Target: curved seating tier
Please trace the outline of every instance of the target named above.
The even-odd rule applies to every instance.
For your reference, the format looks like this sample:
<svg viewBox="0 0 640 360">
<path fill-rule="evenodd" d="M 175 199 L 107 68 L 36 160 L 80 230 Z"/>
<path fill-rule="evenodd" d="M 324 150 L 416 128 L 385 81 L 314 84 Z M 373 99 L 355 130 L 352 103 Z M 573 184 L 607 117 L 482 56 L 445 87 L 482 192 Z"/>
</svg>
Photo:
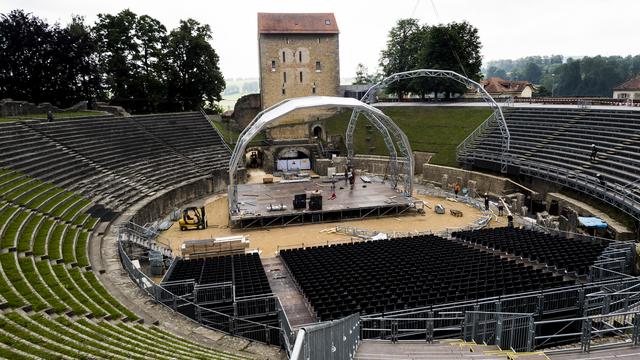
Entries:
<svg viewBox="0 0 640 360">
<path fill-rule="evenodd" d="M 0 167 L 12 169 L 87 197 L 103 207 L 117 212 L 123 210 L 145 197 L 180 183 L 211 175 L 212 171 L 223 169 L 228 166 L 230 152 L 217 131 L 201 113 L 160 114 L 119 118 L 115 117 L 79 118 L 52 122 L 36 121 L 0 123 Z"/>
<path fill-rule="evenodd" d="M 242 358 L 235 355 L 202 346 L 163 331 L 156 327 L 134 323 L 140 319 L 110 295 L 90 266 L 88 252 L 93 230 L 101 220 L 110 220 L 113 214 L 154 193 L 181 183 L 211 175 L 212 170 L 227 166 L 229 151 L 201 113 L 158 115 L 157 120 L 175 117 L 174 142 L 170 143 L 138 124 L 135 118 L 119 118 L 105 117 L 56 121 L 51 123 L 35 121 L 0 123 L 0 272 L 0 358 L 14 359 L 29 358 L 186 358 Z M 181 129 L 196 127 L 203 137 L 201 143 L 191 144 L 193 137 L 181 137 Z M 191 157 L 196 153 L 200 163 Z M 148 115 L 147 122 L 155 119 Z"/>
<path fill-rule="evenodd" d="M 304 294 L 321 320 L 337 319 L 353 313 L 373 314 L 425 306 L 443 304 L 570 285 L 574 283 L 551 273 L 520 264 L 437 236 L 428 235 L 407 238 L 286 250 L 280 252 L 281 257 Z"/>
<path fill-rule="evenodd" d="M 468 242 L 482 245 L 508 253 L 552 266 L 582 275 L 587 274 L 591 265 L 595 262 L 608 245 L 607 241 L 596 242 L 574 239 L 567 239 L 557 236 L 525 229 L 509 228 L 496 228 L 457 232 L 453 232 L 452 236 Z"/>
<path fill-rule="evenodd" d="M 640 184 L 638 180 L 640 173 L 640 111 L 552 108 L 524 108 L 516 107 L 504 109 L 505 118 L 511 135 L 510 154 L 511 163 L 516 171 L 527 174 L 562 183 L 580 183 L 575 189 L 600 197 L 634 216 L 640 215 Z M 459 155 L 459 160 L 472 164 L 476 167 L 494 170 L 499 169 L 499 162 L 501 146 L 501 135 L 499 129 L 494 127 L 477 137 L 467 149 Z M 596 160 L 590 158 L 592 147 L 595 143 L 598 151 Z M 596 178 L 597 173 L 601 175 L 603 182 Z"/>
</svg>

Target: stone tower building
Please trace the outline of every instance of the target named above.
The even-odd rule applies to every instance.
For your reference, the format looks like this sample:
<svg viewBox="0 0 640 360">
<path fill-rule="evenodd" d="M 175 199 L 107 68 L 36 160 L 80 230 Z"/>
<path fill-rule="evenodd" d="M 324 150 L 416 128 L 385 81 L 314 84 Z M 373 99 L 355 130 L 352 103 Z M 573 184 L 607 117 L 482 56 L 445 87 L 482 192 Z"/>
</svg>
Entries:
<svg viewBox="0 0 640 360">
<path fill-rule="evenodd" d="M 339 31 L 333 13 L 258 13 L 258 31 L 261 99 L 263 109 L 268 107 L 286 98 L 317 95 L 337 96 L 340 81 L 339 70 Z"/>
</svg>

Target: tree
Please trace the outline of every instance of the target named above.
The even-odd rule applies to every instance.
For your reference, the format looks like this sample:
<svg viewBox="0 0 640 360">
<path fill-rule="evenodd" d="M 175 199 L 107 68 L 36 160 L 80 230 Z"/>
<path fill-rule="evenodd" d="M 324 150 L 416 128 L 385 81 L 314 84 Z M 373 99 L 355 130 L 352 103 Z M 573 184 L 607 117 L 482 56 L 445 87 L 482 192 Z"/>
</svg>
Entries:
<svg viewBox="0 0 640 360">
<path fill-rule="evenodd" d="M 449 24 L 425 27 L 422 33 L 423 39 L 418 61 L 419 67 L 455 71 L 473 80 L 478 81 L 483 77 L 481 72 L 482 58 L 480 53 L 481 43 L 478 34 L 478 30 L 467 22 L 458 23 L 454 22 Z M 454 93 L 463 93 L 467 90 L 465 86 L 457 82 L 445 79 L 430 79 L 421 82 L 423 88 L 421 92 L 433 92 L 437 94 L 443 91 L 448 98 Z"/>
<path fill-rule="evenodd" d="M 539 66 L 532 62 L 531 62 L 526 65 L 526 66 L 524 70 L 523 79 L 528 81 L 534 84 L 539 84 L 542 76 L 542 70 Z"/>
<path fill-rule="evenodd" d="M 55 44 L 55 37 L 54 30 L 45 22 L 39 18 L 21 10 L 15 10 L 7 14 L 3 14 L 0 21 L 0 98 L 7 97 L 22 100 L 27 100 L 37 103 L 51 100 L 54 81 L 50 78 L 56 74 L 52 70 L 50 61 Z"/>
<path fill-rule="evenodd" d="M 140 65 L 142 89 L 146 95 L 145 112 L 156 112 L 160 103 L 165 101 L 166 94 L 165 71 L 167 67 L 164 51 L 167 41 L 166 28 L 157 20 L 146 15 L 141 15 L 137 20 L 135 26 L 136 37 L 139 43 L 140 49 Z"/>
<path fill-rule="evenodd" d="M 547 97 L 552 96 L 552 93 L 545 87 L 541 85 L 534 90 L 533 97 Z"/>
<path fill-rule="evenodd" d="M 490 66 L 487 71 L 486 78 L 496 77 L 504 79 L 507 79 L 507 74 L 505 70 L 500 68 L 498 68 L 495 66 Z"/>
<path fill-rule="evenodd" d="M 99 47 L 100 68 L 106 89 L 110 95 L 111 103 L 122 106 L 132 112 L 136 112 L 140 109 L 144 109 L 147 102 L 140 64 L 141 54 L 140 49 L 136 35 L 137 15 L 126 8 L 116 15 L 106 14 L 98 14 L 98 21 L 93 28 Z"/>
<path fill-rule="evenodd" d="M 362 85 L 376 83 L 380 80 L 381 74 L 373 74 L 369 73 L 368 69 L 363 63 L 358 63 L 356 70 L 356 77 L 353 83 L 355 85 Z"/>
<path fill-rule="evenodd" d="M 87 26 L 85 26 L 81 17 L 74 17 L 68 27 L 62 28 L 57 24 L 51 25 L 38 18 L 21 10 L 16 10 L 0 17 L 0 98 L 9 97 L 19 100 L 26 100 L 36 103 L 49 102 L 59 107 L 66 107 L 82 100 L 92 100 L 97 94 L 100 87 L 95 54 L 95 42 Z"/>
<path fill-rule="evenodd" d="M 577 95 L 576 91 L 580 85 L 581 80 L 580 65 L 580 61 L 570 60 L 568 62 L 560 67 L 554 84 L 555 85 L 554 96 L 558 96 Z"/>
<path fill-rule="evenodd" d="M 202 106 L 205 101 L 210 103 L 221 100 L 221 93 L 225 86 L 225 82 L 218 65 L 219 59 L 217 54 L 209 42 L 213 37 L 209 25 L 201 25 L 194 19 L 180 20 L 180 26 L 170 32 L 167 47 L 167 58 L 169 66 L 168 80 L 169 80 L 168 96 L 175 110 L 195 110 Z"/>
<path fill-rule="evenodd" d="M 421 27 L 416 19 L 401 19 L 397 23 L 389 32 L 386 48 L 381 53 L 380 65 L 385 76 L 400 72 L 416 69 L 418 63 L 417 56 L 421 46 Z M 399 99 L 403 98 L 406 92 L 410 90 L 409 82 L 396 82 L 389 85 L 387 91 L 396 93 Z"/>
<path fill-rule="evenodd" d="M 70 105 L 83 100 L 90 103 L 101 96 L 101 88 L 97 57 L 97 45 L 89 27 L 84 24 L 84 18 L 75 15 L 67 26 L 56 33 L 56 46 L 52 61 L 56 64 L 55 73 L 60 80 L 56 89 L 56 96 L 59 102 Z"/>
</svg>

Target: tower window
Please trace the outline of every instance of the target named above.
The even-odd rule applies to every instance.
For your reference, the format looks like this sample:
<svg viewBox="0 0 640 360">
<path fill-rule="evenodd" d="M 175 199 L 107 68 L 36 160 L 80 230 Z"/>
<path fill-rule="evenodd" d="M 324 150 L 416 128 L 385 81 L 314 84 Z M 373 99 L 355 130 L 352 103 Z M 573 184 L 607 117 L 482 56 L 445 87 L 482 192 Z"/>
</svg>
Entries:
<svg viewBox="0 0 640 360">
<path fill-rule="evenodd" d="M 284 50 L 282 53 L 282 62 L 285 63 L 286 61 L 286 54 Z"/>
<path fill-rule="evenodd" d="M 299 73 L 299 78 L 301 84 L 303 81 L 303 74 L 301 70 Z"/>
<path fill-rule="evenodd" d="M 320 61 L 316 61 L 315 67 L 315 71 L 318 72 L 319 72 L 323 69 L 321 67 L 321 63 Z"/>
<path fill-rule="evenodd" d="M 316 85 L 314 81 L 312 88 L 312 94 L 316 94 Z"/>
<path fill-rule="evenodd" d="M 286 83 L 287 81 L 287 73 L 285 72 L 283 72 L 283 82 Z"/>
<path fill-rule="evenodd" d="M 271 62 L 271 71 L 275 71 L 276 66 L 276 62 L 277 61 L 273 60 Z"/>
<path fill-rule="evenodd" d="M 299 62 L 302 62 L 302 53 L 300 50 L 298 54 L 299 54 Z"/>
<path fill-rule="evenodd" d="M 283 85 L 282 90 L 282 95 L 285 95 L 286 93 L 286 91 Z"/>
</svg>

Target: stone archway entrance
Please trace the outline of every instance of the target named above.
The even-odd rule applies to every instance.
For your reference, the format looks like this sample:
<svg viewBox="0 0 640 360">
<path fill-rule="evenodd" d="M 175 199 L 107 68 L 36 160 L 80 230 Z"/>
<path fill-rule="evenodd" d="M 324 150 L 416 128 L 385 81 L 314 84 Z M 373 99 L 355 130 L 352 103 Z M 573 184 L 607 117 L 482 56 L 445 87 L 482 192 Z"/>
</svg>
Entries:
<svg viewBox="0 0 640 360">
<path fill-rule="evenodd" d="M 312 126 L 312 130 L 311 133 L 312 137 L 314 137 L 320 139 L 324 139 L 324 131 L 321 125 L 317 124 Z"/>
</svg>

